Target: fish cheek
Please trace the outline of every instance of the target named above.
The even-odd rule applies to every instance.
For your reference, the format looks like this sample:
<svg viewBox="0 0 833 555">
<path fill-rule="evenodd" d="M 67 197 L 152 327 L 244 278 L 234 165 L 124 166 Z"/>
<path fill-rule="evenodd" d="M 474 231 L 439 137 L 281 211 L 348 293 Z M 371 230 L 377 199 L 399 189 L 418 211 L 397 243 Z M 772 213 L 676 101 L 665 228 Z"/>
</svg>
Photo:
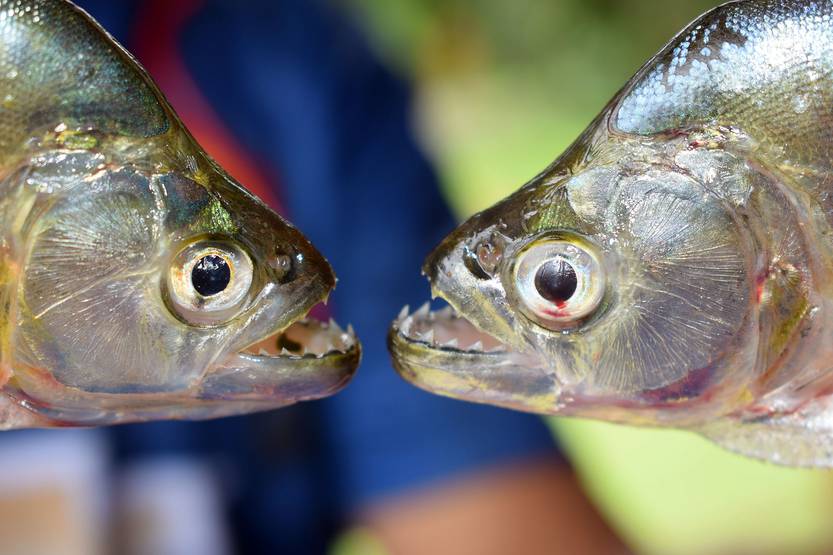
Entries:
<svg viewBox="0 0 833 555">
<path fill-rule="evenodd" d="M 572 365 L 574 374 L 584 375 L 582 386 L 588 396 L 612 395 L 627 401 L 653 401 L 652 393 L 689 381 L 697 373 L 696 382 L 679 388 L 678 396 L 694 396 L 723 376 L 736 356 L 750 356 L 750 349 L 743 343 L 748 330 L 751 305 L 749 281 L 754 249 L 732 214 L 717 198 L 709 196 L 695 181 L 681 175 L 666 172 L 644 175 L 622 184 L 609 209 L 608 232 L 614 237 L 620 263 L 611 278 L 612 296 L 607 313 L 574 340 Z"/>
<path fill-rule="evenodd" d="M 187 349 L 192 338 L 182 333 L 181 325 L 172 318 L 160 299 L 160 247 L 162 212 L 157 194 L 147 179 L 140 174 L 124 171 L 100 176 L 85 189 L 75 188 L 72 194 L 58 200 L 51 210 L 42 216 L 33 230 L 19 294 L 19 331 L 15 339 L 20 364 L 32 368 L 49 369 L 52 378 L 63 385 L 96 392 L 123 393 L 142 391 L 164 391 L 183 387 L 190 377 L 178 368 L 172 354 Z M 42 380 L 23 374 L 18 378 L 27 392 L 43 387 Z"/>
</svg>

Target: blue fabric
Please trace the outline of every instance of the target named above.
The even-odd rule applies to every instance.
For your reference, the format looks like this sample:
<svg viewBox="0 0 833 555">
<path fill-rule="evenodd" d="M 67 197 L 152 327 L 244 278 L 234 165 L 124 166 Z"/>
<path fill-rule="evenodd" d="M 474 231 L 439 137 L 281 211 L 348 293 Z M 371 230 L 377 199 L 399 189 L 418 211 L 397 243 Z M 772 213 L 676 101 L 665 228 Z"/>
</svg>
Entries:
<svg viewBox="0 0 833 555">
<path fill-rule="evenodd" d="M 419 270 L 425 256 L 455 224 L 441 196 L 437 178 L 416 145 L 409 126 L 409 89 L 376 61 L 362 39 L 340 15 L 311 0 L 209 0 L 184 31 L 180 45 L 189 69 L 204 95 L 240 143 L 281 180 L 279 193 L 291 219 L 331 261 L 340 279 L 331 304 L 339 322 L 353 322 L 365 345 L 365 357 L 356 379 L 344 392 L 330 399 L 267 414 L 199 424 L 167 423 L 119 428 L 118 437 L 124 456 L 135 457 L 173 449 L 203 450 L 224 461 L 237 504 L 233 516 L 244 534 L 250 535 L 245 552 L 315 553 L 327 543 L 321 530 L 335 530 L 343 516 L 360 505 L 456 475 L 518 459 L 557 453 L 550 434 L 540 418 L 431 396 L 404 383 L 392 370 L 384 342 L 388 325 L 404 304 L 419 305 L 429 294 Z M 118 37 L 129 36 L 129 15 L 137 1 L 86 0 L 80 3 Z"/>
</svg>

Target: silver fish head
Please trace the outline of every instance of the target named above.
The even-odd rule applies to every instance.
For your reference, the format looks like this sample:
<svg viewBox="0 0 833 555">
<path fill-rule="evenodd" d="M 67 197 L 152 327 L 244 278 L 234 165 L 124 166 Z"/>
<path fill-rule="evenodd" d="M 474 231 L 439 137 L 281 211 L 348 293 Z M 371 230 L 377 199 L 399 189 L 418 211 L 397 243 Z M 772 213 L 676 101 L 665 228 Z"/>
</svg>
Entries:
<svg viewBox="0 0 833 555">
<path fill-rule="evenodd" d="M 352 330 L 306 318 L 308 311 L 326 299 L 337 282 L 329 264 L 303 234 L 227 175 L 195 142 L 142 69 L 85 14 L 65 1 L 32 2 L 34 10 L 17 10 L 17 3 L 0 1 L 0 39 L 14 45 L 0 60 L 0 64 L 19 65 L 21 78 L 9 84 L 18 94 L 28 87 L 36 91 L 12 105 L 13 116 L 0 117 L 0 127 L 12 129 L 21 141 L 1 145 L 0 221 L 2 225 L 2 297 L 4 310 L 0 349 L 3 377 L 5 427 L 104 424 L 164 418 L 198 419 L 263 410 L 330 395 L 346 386 L 358 366 L 361 348 Z M 65 90 L 64 101 L 52 105 L 53 94 Z M 80 76 L 102 81 L 91 88 Z M 24 73 L 26 63 L 41 71 Z"/>
<path fill-rule="evenodd" d="M 532 411 L 590 415 L 621 419 L 623 412 L 641 407 L 656 413 L 660 406 L 678 407 L 729 380 L 729 370 L 754 360 L 757 344 L 753 335 L 756 247 L 734 207 L 691 175 L 647 159 L 641 149 L 639 165 L 621 163 L 635 158 L 627 146 L 616 155 L 616 163 L 594 164 L 571 173 L 549 172 L 489 210 L 473 217 L 447 238 L 427 260 L 424 269 L 435 295 L 449 302 L 451 310 L 403 315 L 390 335 L 395 359 L 402 375 L 421 386 L 457 397 Z"/>
<path fill-rule="evenodd" d="M 750 0 L 726 3 L 692 23 L 639 71 L 565 154 L 518 192 L 459 226 L 429 257 L 424 267 L 434 293 L 452 305 L 443 311 L 403 312 L 390 329 L 389 344 L 397 370 L 408 381 L 439 394 L 544 414 L 579 415 L 626 423 L 697 429 L 736 451 L 788 464 L 833 464 L 831 304 L 833 159 L 825 145 L 830 135 L 832 85 L 827 70 L 833 63 L 832 6 L 795 0 Z"/>
</svg>

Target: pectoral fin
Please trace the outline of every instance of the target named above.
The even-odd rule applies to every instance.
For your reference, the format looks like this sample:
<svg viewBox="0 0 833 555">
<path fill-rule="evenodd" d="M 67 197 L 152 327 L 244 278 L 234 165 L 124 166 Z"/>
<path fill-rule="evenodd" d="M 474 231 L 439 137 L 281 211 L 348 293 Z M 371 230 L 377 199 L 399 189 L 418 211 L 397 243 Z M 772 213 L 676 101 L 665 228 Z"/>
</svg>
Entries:
<svg viewBox="0 0 833 555">
<path fill-rule="evenodd" d="M 827 397 L 814 401 L 800 410 L 787 415 L 762 417 L 753 419 L 737 418 L 726 418 L 719 420 L 700 429 L 700 433 L 726 449 L 743 455 L 768 461 L 780 465 L 806 467 L 833 467 L 833 404 Z"/>
</svg>

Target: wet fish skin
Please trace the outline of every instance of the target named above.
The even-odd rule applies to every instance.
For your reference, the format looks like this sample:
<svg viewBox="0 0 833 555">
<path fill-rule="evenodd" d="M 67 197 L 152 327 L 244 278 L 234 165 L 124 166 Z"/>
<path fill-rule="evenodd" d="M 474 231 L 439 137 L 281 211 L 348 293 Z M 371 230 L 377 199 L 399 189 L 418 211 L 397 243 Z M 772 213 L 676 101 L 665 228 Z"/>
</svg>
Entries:
<svg viewBox="0 0 833 555">
<path fill-rule="evenodd" d="M 443 395 L 539 413 L 580 416 L 639 425 L 692 429 L 737 452 L 787 465 L 833 467 L 833 188 L 833 1 L 746 0 L 727 3 L 696 20 L 647 63 L 560 158 L 516 193 L 461 225 L 430 256 L 423 267 L 435 295 L 447 300 L 457 314 L 452 318 L 413 314 L 398 317 L 388 336 L 396 370 L 415 385 Z M 537 281 L 541 266 L 556 258 L 570 261 L 578 276 L 575 297 L 547 305 Z M 442 347 L 442 343 L 455 334 L 496 345 L 492 350 Z"/>
<path fill-rule="evenodd" d="M 330 265 L 300 232 L 232 179 L 199 147 L 139 64 L 79 8 L 64 0 L 0 0 L 0 365 L 0 427 L 95 425 L 168 418 L 200 419 L 270 409 L 335 393 L 351 379 L 360 359 L 360 347 L 352 331 L 303 319 L 310 309 L 328 296 L 336 281 Z M 218 289 L 198 289 L 194 268 L 204 260 L 221 261 L 229 271 Z"/>
</svg>

